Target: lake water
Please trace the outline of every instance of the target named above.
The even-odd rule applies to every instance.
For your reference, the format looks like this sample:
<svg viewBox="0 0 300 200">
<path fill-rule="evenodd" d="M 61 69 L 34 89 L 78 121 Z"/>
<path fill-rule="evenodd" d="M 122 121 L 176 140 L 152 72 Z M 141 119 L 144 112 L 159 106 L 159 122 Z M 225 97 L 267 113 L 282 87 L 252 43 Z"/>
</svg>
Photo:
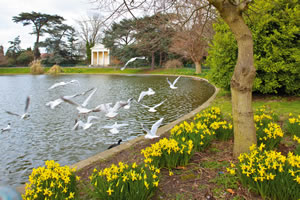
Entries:
<svg viewBox="0 0 300 200">
<path fill-rule="evenodd" d="M 165 76 L 105 75 L 68 75 L 56 76 L 40 75 L 36 76 L 26 75 L 16 75 L 12 76 L 0 76 L 0 129 L 5 127 L 11 122 L 11 130 L 0 134 L 0 184 L 8 184 L 12 186 L 17 186 L 27 181 L 32 169 L 44 165 L 45 160 L 54 160 L 63 165 L 70 165 L 103 151 L 111 144 L 122 138 L 124 142 L 144 134 L 141 127 L 141 123 L 150 128 L 153 123 L 160 118 L 164 117 L 163 125 L 175 120 L 196 108 L 206 101 L 214 92 L 214 87 L 205 81 L 198 81 L 191 78 L 181 77 L 177 83 L 178 89 L 174 90 L 170 89 Z M 46 102 L 56 99 L 64 95 L 71 95 L 86 90 L 92 87 L 99 88 L 91 99 L 87 107 L 91 108 L 103 103 L 115 102 L 119 100 L 126 100 L 132 97 L 137 100 L 141 91 L 146 91 L 149 87 L 156 91 L 155 95 L 145 97 L 141 102 L 146 105 L 152 105 L 167 99 L 165 103 L 160 106 L 154 114 L 145 108 L 133 102 L 129 110 L 120 109 L 118 117 L 111 119 L 107 119 L 102 112 L 90 114 L 101 118 L 92 127 L 86 130 L 80 129 L 76 131 L 71 130 L 78 116 L 76 108 L 69 104 L 63 103 L 53 110 L 45 106 Z M 22 114 L 25 106 L 25 99 L 29 94 L 31 98 L 29 109 L 30 119 L 22 120 L 18 117 L 5 113 L 5 110 Z M 119 134 L 112 134 L 102 126 L 111 125 L 115 122 L 128 124 L 128 126 L 121 128 Z M 75 84 L 48 90 L 52 84 L 62 81 L 69 81 L 73 79 L 80 81 L 80 86 Z M 82 103 L 86 97 L 73 98 L 75 102 Z M 172 81 L 177 77 L 168 77 Z"/>
</svg>

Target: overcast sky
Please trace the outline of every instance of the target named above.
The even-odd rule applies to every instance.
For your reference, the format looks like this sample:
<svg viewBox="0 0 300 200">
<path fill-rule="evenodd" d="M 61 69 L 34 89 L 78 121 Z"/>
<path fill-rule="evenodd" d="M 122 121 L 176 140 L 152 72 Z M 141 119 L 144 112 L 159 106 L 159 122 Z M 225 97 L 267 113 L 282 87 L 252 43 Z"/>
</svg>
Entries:
<svg viewBox="0 0 300 200">
<path fill-rule="evenodd" d="M 89 14 L 97 11 L 93 9 L 93 5 L 89 3 L 89 0 L 0 0 L 0 45 L 4 45 L 4 51 L 5 53 L 9 45 L 8 41 L 13 41 L 15 37 L 20 36 L 21 42 L 21 47 L 25 49 L 29 47 L 33 47 L 34 42 L 36 38 L 36 35 L 31 35 L 28 33 L 32 32 L 32 25 L 24 26 L 23 27 L 22 23 L 14 23 L 11 17 L 16 16 L 22 12 L 33 12 L 31 11 L 39 12 L 47 14 L 55 15 L 55 14 L 63 17 L 67 20 L 63 23 L 70 25 L 76 25 L 75 20 L 79 20 L 83 17 L 85 17 Z"/>
</svg>

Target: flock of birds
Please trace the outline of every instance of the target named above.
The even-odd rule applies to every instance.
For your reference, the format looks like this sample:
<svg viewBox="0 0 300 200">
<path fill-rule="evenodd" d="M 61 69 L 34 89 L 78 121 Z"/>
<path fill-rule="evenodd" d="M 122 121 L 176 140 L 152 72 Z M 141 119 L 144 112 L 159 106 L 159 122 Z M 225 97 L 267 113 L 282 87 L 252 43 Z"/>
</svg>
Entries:
<svg viewBox="0 0 300 200">
<path fill-rule="evenodd" d="M 83 92 L 72 95 L 66 96 L 62 96 L 59 98 L 52 101 L 47 102 L 45 105 L 53 109 L 64 102 L 74 106 L 77 109 L 79 118 L 82 114 L 86 120 L 87 117 L 87 122 L 76 119 L 75 124 L 72 130 L 77 130 L 81 128 L 85 130 L 89 129 L 94 123 L 91 121 L 100 119 L 99 117 L 90 115 L 91 116 L 87 116 L 87 115 L 94 112 L 104 112 L 106 117 L 110 118 L 114 118 L 118 115 L 118 111 L 122 108 L 123 109 L 130 109 L 132 101 L 139 104 L 143 107 L 147 108 L 149 112 L 156 112 L 158 107 L 162 105 L 167 99 L 153 106 L 145 105 L 141 103 L 142 99 L 146 96 L 154 95 L 155 91 L 150 88 L 146 91 L 141 92 L 137 101 L 131 98 L 126 101 L 117 101 L 115 104 L 111 103 L 107 103 L 101 104 L 93 108 L 88 107 L 88 103 L 97 90 L 97 88 L 92 88 Z M 146 133 L 145 138 L 151 139 L 159 137 L 156 133 L 159 127 L 165 118 L 161 118 L 153 124 L 149 131 L 141 122 L 141 127 Z M 20 114 L 5 110 L 6 113 L 10 115 L 16 116 L 23 120 L 29 118 L 28 110 L 30 103 L 30 98 L 29 95 L 26 99 L 24 113 Z M 119 124 L 116 122 L 112 125 L 107 125 L 101 128 L 108 129 L 113 134 L 119 133 L 119 129 L 122 127 L 128 126 L 128 124 Z M 67 82 L 62 82 L 56 83 L 49 87 L 48 90 L 53 90 L 58 87 L 62 87 L 71 84 L 76 84 L 80 85 L 79 81 L 75 80 L 72 80 Z M 82 103 L 78 103 L 73 100 L 75 97 L 88 95 L 86 94 L 90 93 L 86 99 Z M 167 81 L 171 89 L 177 89 L 175 85 L 181 76 L 179 76 L 171 83 L 167 77 Z M 8 123 L 7 127 L 0 129 L 2 133 L 11 129 L 11 123 Z M 109 149 L 119 145 L 123 141 L 120 139 L 117 143 L 110 146 L 107 148 Z M 144 59 L 143 57 L 138 59 Z"/>
</svg>

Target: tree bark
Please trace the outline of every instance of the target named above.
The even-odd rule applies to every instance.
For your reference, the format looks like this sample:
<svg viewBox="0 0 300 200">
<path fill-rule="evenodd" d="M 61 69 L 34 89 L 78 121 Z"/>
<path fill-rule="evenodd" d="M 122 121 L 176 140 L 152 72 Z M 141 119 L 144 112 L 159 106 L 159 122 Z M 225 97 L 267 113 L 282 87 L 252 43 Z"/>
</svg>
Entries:
<svg viewBox="0 0 300 200">
<path fill-rule="evenodd" d="M 38 31 L 37 34 L 37 36 L 36 41 L 34 47 L 34 60 L 36 60 L 40 58 L 39 43 L 39 39 L 40 35 Z"/>
<path fill-rule="evenodd" d="M 163 54 L 160 50 L 160 55 L 159 66 L 161 67 L 162 66 Z"/>
<path fill-rule="evenodd" d="M 254 65 L 253 48 L 253 41 L 251 31 L 245 23 L 242 16 L 243 10 L 238 6 L 232 4 L 227 0 L 215 4 L 211 1 L 213 5 L 217 8 L 221 15 L 221 16 L 229 26 L 233 33 L 238 45 L 238 58 L 231 81 L 232 108 L 234 131 L 234 146 L 233 153 L 236 157 L 240 155 L 240 153 L 249 152 L 249 147 L 253 144 L 257 144 L 256 135 L 256 129 L 254 124 L 254 120 L 252 106 L 252 88 L 256 73 Z"/>
<path fill-rule="evenodd" d="M 153 51 L 152 53 L 152 59 L 151 66 L 151 70 L 154 70 L 155 64 L 155 55 Z"/>
<path fill-rule="evenodd" d="M 200 61 L 195 61 L 197 62 L 193 62 L 195 63 L 196 73 L 197 74 L 203 73 L 202 72 L 201 65 Z"/>
</svg>

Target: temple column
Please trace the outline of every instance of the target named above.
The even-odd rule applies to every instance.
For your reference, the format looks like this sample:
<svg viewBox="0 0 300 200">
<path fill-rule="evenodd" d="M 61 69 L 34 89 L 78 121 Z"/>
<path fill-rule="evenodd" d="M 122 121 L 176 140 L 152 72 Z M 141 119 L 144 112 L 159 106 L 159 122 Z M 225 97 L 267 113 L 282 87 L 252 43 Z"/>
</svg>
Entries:
<svg viewBox="0 0 300 200">
<path fill-rule="evenodd" d="M 99 65 L 99 52 L 97 50 L 97 60 L 96 64 Z"/>
</svg>

